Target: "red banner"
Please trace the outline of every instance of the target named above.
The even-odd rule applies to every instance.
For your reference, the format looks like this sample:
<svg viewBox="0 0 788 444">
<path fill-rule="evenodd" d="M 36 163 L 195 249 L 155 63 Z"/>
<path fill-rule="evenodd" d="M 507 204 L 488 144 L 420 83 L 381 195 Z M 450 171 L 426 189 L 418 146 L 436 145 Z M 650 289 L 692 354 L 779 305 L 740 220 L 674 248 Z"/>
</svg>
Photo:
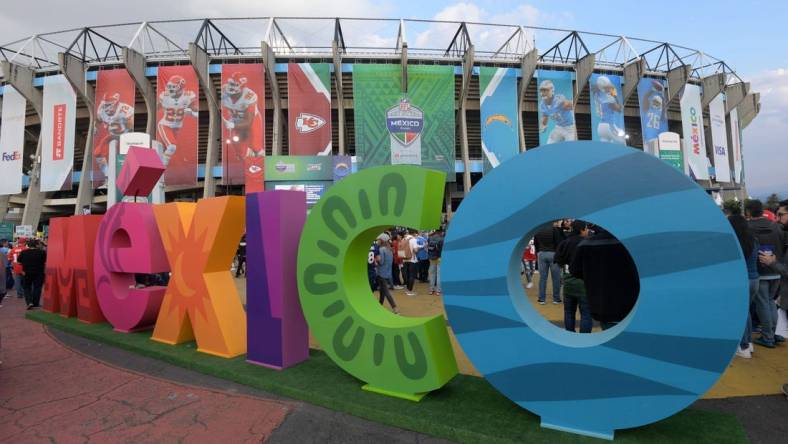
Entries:
<svg viewBox="0 0 788 444">
<path fill-rule="evenodd" d="M 264 101 L 265 95 L 264 80 L 264 68 L 262 64 L 223 64 L 221 80 L 222 128 L 222 160 L 223 180 L 225 184 L 245 184 L 247 193 L 263 190 L 263 157 L 265 153 L 264 124 Z"/>
<path fill-rule="evenodd" d="M 101 70 L 97 72 L 96 93 L 96 129 L 94 133 L 92 176 L 92 184 L 94 189 L 106 184 L 106 177 L 109 160 L 109 151 L 111 146 L 117 151 L 118 140 L 121 134 L 133 131 L 134 125 L 135 84 L 125 69 L 115 69 L 113 70 Z"/>
<path fill-rule="evenodd" d="M 162 160 L 167 168 L 164 177 L 165 185 L 197 185 L 198 147 L 199 82 L 192 66 L 183 66 L 163 66 L 158 68 L 157 91 L 158 95 L 157 114 L 157 133 L 156 140 L 161 143 L 163 152 Z"/>
<path fill-rule="evenodd" d="M 331 119 L 330 76 L 329 64 L 289 63 L 288 68 L 288 101 L 289 155 L 332 155 L 331 138 Z"/>
</svg>

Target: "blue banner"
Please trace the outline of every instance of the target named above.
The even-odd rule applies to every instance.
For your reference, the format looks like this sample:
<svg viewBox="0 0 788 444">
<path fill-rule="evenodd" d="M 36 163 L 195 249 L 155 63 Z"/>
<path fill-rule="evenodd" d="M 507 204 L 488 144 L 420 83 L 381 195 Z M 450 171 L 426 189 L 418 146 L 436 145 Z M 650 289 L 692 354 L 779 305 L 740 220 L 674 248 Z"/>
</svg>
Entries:
<svg viewBox="0 0 788 444">
<path fill-rule="evenodd" d="M 538 104 L 539 126 L 540 135 L 539 139 L 540 145 L 577 140 L 573 100 L 574 96 L 573 81 L 576 73 L 569 71 L 537 70 L 538 90 L 537 94 Z"/>
<path fill-rule="evenodd" d="M 515 69 L 507 68 L 481 67 L 479 72 L 482 149 L 484 157 L 484 171 L 486 172 L 518 154 L 519 150 L 519 132 L 517 102 L 518 97 L 517 84 L 517 74 Z"/>
<path fill-rule="evenodd" d="M 666 94 L 666 83 L 663 79 L 644 78 L 639 81 L 637 89 L 639 99 L 641 123 L 643 143 L 643 150 L 654 155 L 658 155 L 658 135 L 668 130 Z"/>
<path fill-rule="evenodd" d="M 589 82 L 591 106 L 592 140 L 613 143 L 626 144 L 627 137 L 624 124 L 624 109 L 621 76 L 597 74 L 592 74 Z"/>
</svg>

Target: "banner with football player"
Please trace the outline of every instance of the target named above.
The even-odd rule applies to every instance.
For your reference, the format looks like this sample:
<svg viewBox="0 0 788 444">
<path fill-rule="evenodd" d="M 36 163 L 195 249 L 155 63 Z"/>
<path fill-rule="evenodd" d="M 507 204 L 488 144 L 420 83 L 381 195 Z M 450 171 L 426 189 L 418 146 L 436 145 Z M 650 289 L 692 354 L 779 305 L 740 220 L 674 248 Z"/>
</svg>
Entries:
<svg viewBox="0 0 788 444">
<path fill-rule="evenodd" d="M 288 89 L 289 155 L 332 155 L 330 64 L 324 63 L 289 63 L 288 68 Z"/>
<path fill-rule="evenodd" d="M 730 140 L 731 152 L 733 159 L 733 164 L 734 168 L 733 179 L 736 183 L 742 183 L 742 179 L 743 163 L 741 149 L 741 140 L 740 121 L 739 121 L 737 108 L 735 108 L 729 113 L 730 121 Z"/>
<path fill-rule="evenodd" d="M 198 151 L 199 84 L 195 71 L 189 64 L 181 66 L 162 66 L 158 68 L 157 87 L 157 141 L 161 144 L 162 160 L 166 168 L 164 176 L 165 185 L 197 185 Z"/>
<path fill-rule="evenodd" d="M 456 178 L 454 169 L 455 151 L 454 68 L 450 66 L 418 65 L 408 66 L 408 93 L 401 93 L 401 65 L 356 64 L 354 68 L 353 82 L 355 105 L 356 156 L 360 169 L 381 165 L 396 164 L 414 164 L 446 172 L 448 181 L 453 182 Z"/>
<path fill-rule="evenodd" d="M 0 127 L 0 195 L 10 195 L 17 194 L 22 192 L 24 138 L 25 131 L 26 100 L 19 92 L 7 83 L 3 88 L 2 115 L 2 121 Z"/>
<path fill-rule="evenodd" d="M 75 138 L 76 110 L 76 93 L 63 75 L 56 75 L 44 77 L 42 130 L 41 191 L 58 191 L 72 188 L 72 178 Z"/>
<path fill-rule="evenodd" d="M 568 71 L 537 70 L 538 94 L 539 144 L 543 145 L 567 141 L 573 141 L 577 140 L 573 101 L 574 97 L 573 82 L 576 73 Z"/>
<path fill-rule="evenodd" d="M 706 149 L 702 109 L 700 91 L 700 86 L 691 84 L 686 84 L 683 89 L 683 93 L 680 100 L 681 117 L 682 121 L 683 145 L 690 176 L 697 180 L 709 180 L 708 163 L 706 153 Z"/>
<path fill-rule="evenodd" d="M 118 150 L 119 136 L 134 130 L 135 85 L 133 80 L 125 69 L 114 69 L 112 70 L 101 70 L 97 72 L 95 109 L 96 115 L 96 123 L 93 142 L 92 185 L 95 189 L 106 184 L 109 162 L 110 149 Z"/>
<path fill-rule="evenodd" d="M 519 151 L 519 134 L 517 102 L 518 97 L 517 84 L 517 70 L 509 68 L 481 67 L 479 69 L 482 148 L 484 159 L 484 172 L 488 171 L 510 158 L 516 156 Z"/>
<path fill-rule="evenodd" d="M 728 151 L 727 132 L 725 117 L 725 98 L 724 94 L 719 94 L 709 103 L 710 124 L 714 161 L 715 178 L 717 182 L 730 182 L 731 180 Z"/>
<path fill-rule="evenodd" d="M 644 151 L 657 156 L 658 154 L 658 135 L 668 130 L 667 109 L 665 97 L 666 89 L 666 84 L 664 80 L 648 78 L 644 78 L 639 81 L 637 91 L 639 99 L 643 147 Z"/>
<path fill-rule="evenodd" d="M 264 159 L 265 153 L 264 120 L 265 107 L 264 68 L 263 64 L 223 64 L 221 80 L 222 132 L 222 159 L 223 181 L 225 185 L 244 184 L 246 193 L 264 191 Z"/>
<path fill-rule="evenodd" d="M 626 144 L 626 136 L 624 122 L 624 109 L 622 87 L 622 77 L 614 75 L 592 74 L 589 80 L 592 128 L 592 140 L 622 144 Z"/>
</svg>

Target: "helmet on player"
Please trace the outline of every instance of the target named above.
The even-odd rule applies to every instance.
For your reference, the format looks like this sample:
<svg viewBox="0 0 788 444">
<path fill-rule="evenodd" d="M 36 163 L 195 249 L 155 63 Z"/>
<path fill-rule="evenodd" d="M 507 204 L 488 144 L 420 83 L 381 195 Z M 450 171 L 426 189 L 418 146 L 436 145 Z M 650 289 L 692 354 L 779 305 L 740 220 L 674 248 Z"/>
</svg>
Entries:
<svg viewBox="0 0 788 444">
<path fill-rule="evenodd" d="M 596 85 L 597 89 L 601 91 L 605 91 L 611 88 L 613 88 L 613 84 L 607 76 L 599 76 L 596 81 Z"/>
<path fill-rule="evenodd" d="M 101 107 L 101 112 L 108 114 L 114 114 L 118 107 L 120 103 L 120 93 L 115 93 L 109 96 L 105 93 L 102 98 Z"/>
<path fill-rule="evenodd" d="M 247 82 L 247 78 L 243 74 L 239 72 L 234 72 L 231 76 L 227 81 L 225 85 L 225 90 L 227 94 L 234 95 L 241 93 L 243 88 Z"/>
<path fill-rule="evenodd" d="M 651 99 L 651 107 L 656 109 L 660 109 L 661 111 L 663 104 L 663 100 L 661 96 L 659 95 L 653 95 Z"/>
<path fill-rule="evenodd" d="M 540 83 L 539 88 L 540 96 L 543 98 L 552 98 L 554 94 L 554 86 L 551 80 L 544 80 Z"/>
<path fill-rule="evenodd" d="M 182 93 L 184 86 L 185 88 L 186 81 L 183 77 L 178 75 L 173 75 L 168 81 L 166 85 L 166 89 L 167 93 L 171 96 L 178 96 Z"/>
</svg>

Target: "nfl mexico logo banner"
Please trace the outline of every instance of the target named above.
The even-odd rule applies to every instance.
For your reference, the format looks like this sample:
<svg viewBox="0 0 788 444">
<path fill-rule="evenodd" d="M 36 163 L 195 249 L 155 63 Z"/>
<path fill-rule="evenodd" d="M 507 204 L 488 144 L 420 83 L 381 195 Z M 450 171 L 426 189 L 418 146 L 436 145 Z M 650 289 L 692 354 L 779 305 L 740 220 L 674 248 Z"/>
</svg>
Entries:
<svg viewBox="0 0 788 444">
<path fill-rule="evenodd" d="M 41 191 L 58 191 L 72 188 L 72 177 L 76 115 L 76 95 L 71 86 L 63 75 L 45 77 L 43 96 L 43 106 L 44 112 L 42 126 L 42 158 Z"/>
<path fill-rule="evenodd" d="M 288 68 L 289 144 L 289 155 L 332 155 L 330 64 L 323 63 L 289 63 Z"/>
<path fill-rule="evenodd" d="M 403 164 L 408 164 L 421 165 L 421 141 L 420 136 L 424 127 L 424 114 L 422 110 L 412 105 L 410 101 L 406 96 L 400 99 L 399 104 L 388 109 L 386 113 L 386 126 L 390 134 L 391 162 L 392 165 Z"/>
</svg>

